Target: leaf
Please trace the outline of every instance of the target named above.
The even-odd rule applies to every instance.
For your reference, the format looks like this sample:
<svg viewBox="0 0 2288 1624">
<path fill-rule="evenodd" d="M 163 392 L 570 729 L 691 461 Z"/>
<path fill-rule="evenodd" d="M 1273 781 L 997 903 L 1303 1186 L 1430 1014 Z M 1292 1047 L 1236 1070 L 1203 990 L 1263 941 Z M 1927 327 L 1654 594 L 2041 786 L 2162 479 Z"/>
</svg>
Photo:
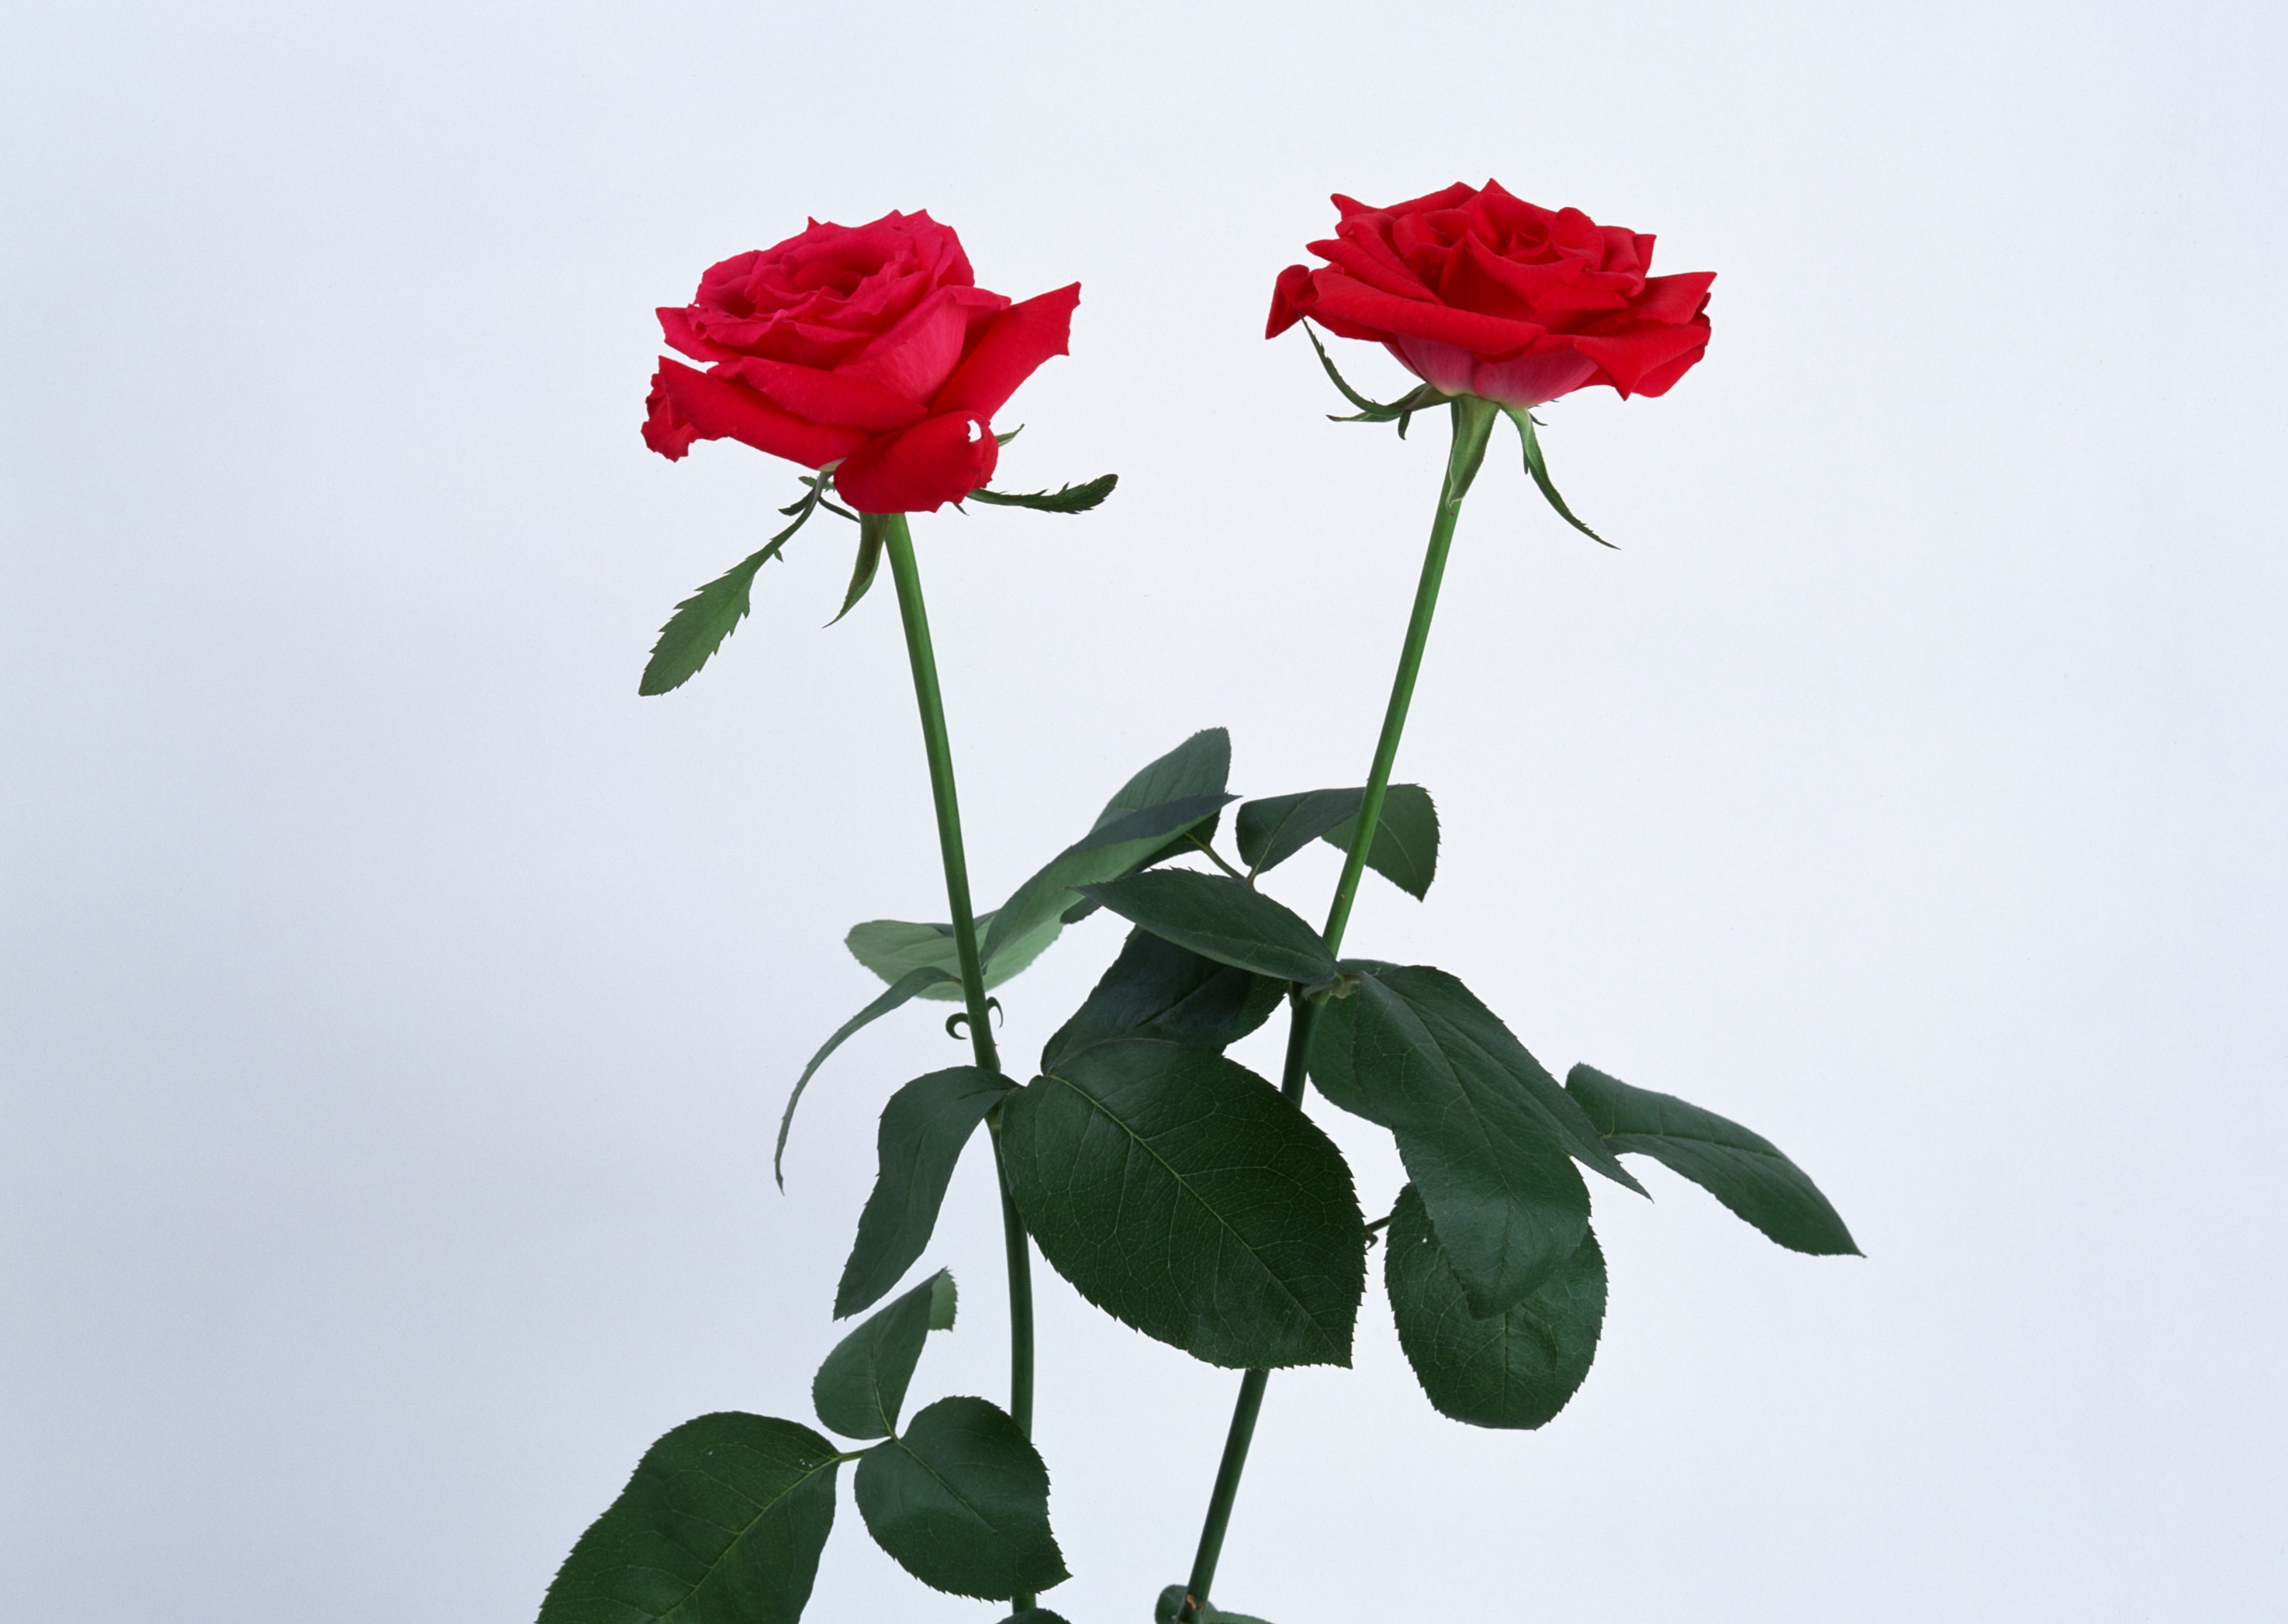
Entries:
<svg viewBox="0 0 2288 1624">
<path fill-rule="evenodd" d="M 1776 1146 L 1744 1127 L 1674 1097 L 1630 1086 L 1593 1067 L 1577 1064 L 1569 1073 L 1566 1086 L 1613 1151 L 1648 1154 L 1707 1190 L 1737 1216 L 1784 1248 L 1811 1255 L 1862 1255 L 1840 1216 L 1807 1175 Z"/>
<path fill-rule="evenodd" d="M 932 990 L 949 979 L 958 980 L 942 969 L 925 964 L 905 970 L 886 991 L 843 1024 L 812 1057 L 791 1091 L 783 1114 L 774 1154 L 774 1173 L 780 1188 L 783 1189 L 783 1158 L 795 1110 L 810 1080 L 830 1054 L 857 1031 L 918 995 L 929 995 Z"/>
<path fill-rule="evenodd" d="M 1147 806 L 1103 822 L 1023 883 L 996 914 L 983 937 L 988 963 L 997 964 L 1006 948 L 1031 932 L 1061 925 L 1063 916 L 1076 901 L 1072 888 L 1128 875 L 1164 850 L 1171 837 L 1214 819 L 1231 796 L 1219 792 L 1180 797 Z"/>
<path fill-rule="evenodd" d="M 884 544 L 885 516 L 869 514 L 862 517 L 852 574 L 842 606 L 829 625 L 838 623 L 865 595 L 876 576 Z"/>
<path fill-rule="evenodd" d="M 1236 1368 L 1347 1363 L 1363 1275 L 1364 1233 L 1347 1167 L 1331 1139 L 1268 1082 L 1220 1056 L 1165 1042 L 1124 1039 L 1069 1054 L 1049 1073 L 1013 1094 L 1003 1108 L 1001 1145 L 1013 1193 L 1043 1255 L 1085 1298 L 1122 1321 L 1209 1363 Z"/>
<path fill-rule="evenodd" d="M 1435 875 L 1439 830 L 1434 807 L 1426 790 L 1414 785 L 1391 785 L 1382 805 L 1366 863 L 1418 899 L 1423 899 Z M 1355 836 L 1355 814 L 1323 835 L 1322 838 L 1347 853 Z"/>
<path fill-rule="evenodd" d="M 1574 1254 L 1537 1290 L 1497 1317 L 1474 1318 L 1466 1295 L 1442 1248 L 1418 1192 L 1410 1185 L 1402 1192 L 1391 1222 L 1384 1268 L 1400 1343 L 1434 1408 L 1450 1418 L 1482 1427 L 1527 1430 L 1542 1427 L 1560 1413 L 1585 1380 L 1594 1358 L 1607 1302 L 1605 1262 L 1593 1232 L 1585 1232 Z"/>
<path fill-rule="evenodd" d="M 1050 1588 L 1069 1577 L 1047 1517 L 1048 1473 L 1015 1421 L 982 1398 L 957 1397 L 941 1399 L 918 1413 L 903 1434 L 874 1447 L 862 1455 L 854 1476 L 854 1495 L 868 1528 L 883 1549 L 917 1578 L 935 1588 L 975 1598 L 1003 1599 Z"/>
<path fill-rule="evenodd" d="M 846 947 L 860 963 L 885 980 L 894 982 L 920 968 L 936 969 L 944 978 L 943 984 L 933 984 L 920 995 L 947 1002 L 962 1002 L 957 946 L 950 923 L 876 920 L 857 924 L 846 935 Z M 985 959 L 983 982 L 988 991 L 1002 984 L 1029 966 L 1061 933 L 1061 921 L 1052 919 L 1016 939 L 1005 941 Z M 981 943 L 989 938 L 998 910 L 978 915 L 973 923 Z"/>
<path fill-rule="evenodd" d="M 1497 1315 L 1537 1288 L 1569 1257 L 1588 1224 L 1589 1197 L 1571 1159 L 1578 1156 L 1617 1181 L 1641 1189 L 1600 1142 L 1590 1121 L 1508 1031 L 1458 980 L 1438 970 L 1383 967 L 1363 972 L 1357 995 L 1323 1009 L 1312 1042 L 1311 1074 L 1334 1105 L 1392 1129 L 1410 1176 L 1420 1192 L 1476 1315 Z"/>
<path fill-rule="evenodd" d="M 1548 472 L 1529 410 L 1504 407 L 1503 411 L 1515 425 L 1521 438 L 1526 468 L 1544 496 L 1564 520 L 1603 546 L 1615 546 L 1575 516 L 1555 488 Z"/>
<path fill-rule="evenodd" d="M 878 1176 L 859 1219 L 856 1240 L 838 1287 L 834 1314 L 838 1320 L 870 1306 L 891 1289 L 926 1248 L 957 1161 L 978 1124 L 1015 1084 L 1010 1079 L 975 1066 L 957 1066 L 928 1073 L 899 1088 L 884 1107 L 878 1135 Z"/>
<path fill-rule="evenodd" d="M 1316 931 L 1291 910 L 1240 881 L 1189 871 L 1149 871 L 1101 884 L 1076 886 L 1082 893 L 1136 924 L 1206 957 L 1283 981 L 1315 986 L 1338 975 L 1336 960 Z"/>
<path fill-rule="evenodd" d="M 1060 1058 L 1099 1043 L 1127 1037 L 1157 1039 L 1217 1052 L 1262 1026 L 1284 994 L 1283 983 L 1212 961 L 1140 928 L 1131 931 L 1120 954 L 1076 1013 L 1050 1039 L 1042 1054 L 1042 1070 L 1054 1070 Z"/>
<path fill-rule="evenodd" d="M 1036 1606 L 1030 1607 L 1009 1616 L 1002 1624 L 1069 1624 L 1062 1616 L 1050 1610 Z"/>
<path fill-rule="evenodd" d="M 899 1412 L 935 1313 L 940 1294 L 952 1292 L 951 1275 L 941 1271 L 870 1316 L 831 1351 L 816 1373 L 813 1385 L 814 1406 L 822 1422 L 833 1430 L 854 1438 L 885 1438 L 895 1431 Z"/>
<path fill-rule="evenodd" d="M 541 1608 L 538 1624 L 640 1624 L 654 1620 L 682 1624 L 796 1624 L 806 1602 L 834 1517 L 837 1448 L 828 1439 L 797 1423 L 737 1413 L 718 1413 L 690 1421 L 665 1434 L 646 1452 L 626 1488 L 578 1541 L 551 1585 Z"/>
<path fill-rule="evenodd" d="M 1344 789 L 1323 789 L 1248 802 L 1241 807 L 1235 827 L 1241 856 L 1253 875 L 1271 869 L 1317 838 L 1348 852 L 1364 788 Z M 1424 896 L 1435 874 L 1438 833 L 1437 817 L 1428 792 L 1418 785 L 1392 785 L 1387 788 L 1367 863 L 1419 899 Z"/>
<path fill-rule="evenodd" d="M 1063 485 L 1056 492 L 1011 493 L 981 489 L 972 491 L 965 500 L 1058 513 L 1080 513 L 1095 508 L 1109 495 L 1117 484 L 1117 475 L 1107 474 L 1077 486 Z"/>
<path fill-rule="evenodd" d="M 1093 834 L 1118 819 L 1153 805 L 1203 795 L 1224 795 L 1231 761 L 1228 731 L 1219 727 L 1202 730 L 1136 773 L 1108 801 L 1092 828 Z"/>
<path fill-rule="evenodd" d="M 639 683 L 639 696 L 654 696 L 671 692 L 696 674 L 750 611 L 751 583 L 762 566 L 778 554 L 790 530 L 679 602 L 660 633 Z"/>
</svg>

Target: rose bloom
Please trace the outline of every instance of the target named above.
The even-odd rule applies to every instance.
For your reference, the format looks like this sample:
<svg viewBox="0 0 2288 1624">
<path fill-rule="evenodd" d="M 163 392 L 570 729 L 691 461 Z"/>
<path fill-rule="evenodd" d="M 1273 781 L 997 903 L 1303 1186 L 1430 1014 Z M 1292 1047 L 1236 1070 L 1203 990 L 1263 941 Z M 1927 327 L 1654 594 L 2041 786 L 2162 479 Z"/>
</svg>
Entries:
<svg viewBox="0 0 2288 1624">
<path fill-rule="evenodd" d="M 1445 395 L 1474 394 L 1521 409 L 1593 384 L 1609 384 L 1623 394 L 1661 395 L 1702 357 L 1712 330 L 1704 312 L 1712 272 L 1649 277 L 1654 237 L 1595 223 L 1576 209 L 1552 211 L 1518 199 L 1490 180 L 1482 191 L 1463 184 L 1379 210 L 1338 194 L 1336 237 L 1307 245 L 1327 267 L 1291 266 L 1278 275 L 1267 337 L 1307 317 L 1338 336 L 1378 342 L 1419 378 Z"/>
<path fill-rule="evenodd" d="M 1046 359 L 1066 353 L 1078 283 L 1019 303 L 978 287 L 956 233 L 924 213 L 892 213 L 858 228 L 818 222 L 772 249 L 743 254 L 711 267 L 689 305 L 657 311 L 668 345 L 710 366 L 703 371 L 663 357 L 647 400 L 645 443 L 670 459 L 683 457 L 694 440 L 727 438 L 817 470 L 834 465 L 836 491 L 860 511 L 886 513 L 935 509 L 987 484 L 998 459 L 991 416 Z"/>
</svg>

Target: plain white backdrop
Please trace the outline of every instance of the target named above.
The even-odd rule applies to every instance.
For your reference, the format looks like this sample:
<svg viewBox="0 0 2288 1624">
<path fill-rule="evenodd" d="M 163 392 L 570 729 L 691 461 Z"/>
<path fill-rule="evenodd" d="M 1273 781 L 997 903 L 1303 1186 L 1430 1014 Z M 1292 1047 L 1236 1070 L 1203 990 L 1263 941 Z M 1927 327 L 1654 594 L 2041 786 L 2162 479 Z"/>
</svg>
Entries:
<svg viewBox="0 0 2288 1624">
<path fill-rule="evenodd" d="M 1427 1408 L 1370 1290 L 1355 1367 L 1275 1378 L 1218 1599 L 1287 1623 L 1416 1617 L 1600 1620 L 2261 1620 L 2288 1591 L 2288 1407 L 2281 1394 L 2288 582 L 2282 522 L 2284 28 L 2274 7 L 1940 4 L 1920 6 L 92 5 L 13 8 L 0 47 L 3 1049 L 0 1546 L 12 1617 L 46 1621 L 528 1620 L 560 1557 L 661 1430 L 717 1407 L 802 1416 L 888 1089 L 960 1056 L 924 1006 L 871 1028 L 824 1072 L 797 1125 L 784 1197 L 767 1173 L 778 1105 L 804 1057 L 878 986 L 838 945 L 857 919 L 943 915 L 913 704 L 887 588 L 832 630 L 851 535 L 822 520 L 759 582 L 754 616 L 687 690 L 639 701 L 636 674 L 675 600 L 760 543 L 795 471 L 727 443 L 670 465 L 637 438 L 655 323 L 711 261 L 830 219 L 925 207 L 961 231 L 983 283 L 1020 297 L 1079 278 L 1074 345 L 1012 403 L 1005 485 L 1123 475 L 1115 500 L 1085 519 L 981 510 L 918 519 L 982 901 L 1075 837 L 1127 772 L 1202 725 L 1233 729 L 1235 789 L 1279 794 L 1362 777 L 1434 497 L 1443 432 L 1347 426 L 1301 337 L 1260 340 L 1271 278 L 1331 224 L 1331 190 L 1390 201 L 1465 178 L 1658 234 L 1661 270 L 1716 269 L 1710 357 L 1663 400 L 1572 397 L 1542 414 L 1560 486 L 1618 553 L 1558 524 L 1500 443 L 1467 507 L 1400 774 L 1437 795 L 1447 844 L 1426 905 L 1370 881 L 1349 947 L 1459 973 L 1555 1068 L 1582 1059 L 1740 1118 L 1803 1161 L 1854 1225 L 1864 1261 L 1786 1255 L 1657 1168 L 1650 1205 L 1597 1184 L 1613 1303 L 1589 1384 L 1541 1433 L 1474 1432 Z M 1235 1381 L 1113 1325 L 1042 1270 L 1041 1422 L 1075 1624 L 1135 1620 L 1188 1565 Z M 932 1252 L 965 1291 L 915 1391 L 1001 1393 L 1005 1353 L 990 1167 L 973 1147 Z M 924 1592 L 871 1547 L 846 1499 L 810 1617 L 993 1620 L 989 1608 Z M 1109 959 L 1119 932 L 1100 916 L 1004 993 L 1011 1065 L 1024 1063 Z M 1374 1213 L 1400 1182 L 1388 1150 L 1337 1122 Z M 1315 915 L 1333 875 L 1324 853 L 1275 889 Z M 1347 345 L 1355 381 L 1393 391 L 1395 365 Z"/>
</svg>

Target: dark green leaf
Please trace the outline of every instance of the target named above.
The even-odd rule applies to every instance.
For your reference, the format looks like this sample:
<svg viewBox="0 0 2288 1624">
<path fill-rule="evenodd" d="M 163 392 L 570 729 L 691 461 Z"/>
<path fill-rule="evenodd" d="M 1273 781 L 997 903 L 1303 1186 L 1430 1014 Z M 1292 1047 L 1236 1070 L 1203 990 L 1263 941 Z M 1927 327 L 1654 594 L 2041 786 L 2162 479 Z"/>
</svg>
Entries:
<svg viewBox="0 0 2288 1624">
<path fill-rule="evenodd" d="M 1189 1597 L 1187 1587 L 1180 1583 L 1165 1586 L 1156 1600 L 1154 1615 L 1155 1624 L 1175 1624 Z"/>
<path fill-rule="evenodd" d="M 1219 1051 L 1262 1026 L 1283 996 L 1283 983 L 1209 960 L 1140 928 L 1131 932 L 1120 954 L 1078 1011 L 1050 1039 L 1042 1054 L 1042 1070 L 1054 1070 L 1060 1058 L 1100 1042 L 1131 1037 L 1156 1039 Z"/>
<path fill-rule="evenodd" d="M 1040 1458 L 1013 1419 L 982 1398 L 957 1397 L 940 1400 L 918 1413 L 902 1435 L 870 1449 L 860 1461 L 853 1484 L 861 1514 L 878 1544 L 913 1575 L 935 1588 L 977 1598 L 1002 1599 L 1049 1588 L 1068 1576 L 1047 1517 L 1048 1477 Z"/>
<path fill-rule="evenodd" d="M 625 1490 L 579 1540 L 546 1593 L 538 1624 L 796 1624 L 809 1596 L 820 1556 L 833 1523 L 837 1449 L 830 1441 L 800 1424 L 735 1412 L 701 1416 L 668 1432 L 647 1452 Z"/>
<path fill-rule="evenodd" d="M 1859 1255 L 1859 1249 L 1839 1216 L 1807 1175 L 1772 1144 L 1735 1122 L 1672 1096 L 1637 1089 L 1585 1065 L 1572 1067 L 1565 1084 L 1612 1151 L 1648 1154 L 1707 1190 L 1733 1212 L 1783 1247 L 1811 1255 Z"/>
<path fill-rule="evenodd" d="M 1589 1121 L 1504 1026 L 1455 978 L 1436 970 L 1384 968 L 1363 973 L 1357 995 L 1322 1010 L 1311 1042 L 1312 1075 L 1334 1105 L 1390 1129 L 1478 1316 L 1498 1314 L 1534 1290 L 1570 1256 L 1587 1224 L 1590 1198 L 1570 1158 L 1577 1155 L 1617 1181 L 1641 1188 L 1599 1141 Z"/>
<path fill-rule="evenodd" d="M 1188 871 L 1149 871 L 1104 883 L 1075 887 L 1084 894 L 1138 925 L 1206 957 L 1265 976 L 1310 986 L 1337 975 L 1337 963 L 1318 932 L 1292 911 L 1240 881 Z"/>
<path fill-rule="evenodd" d="M 927 1248 L 947 1188 L 965 1143 L 992 1108 L 1015 1084 L 1008 1078 L 971 1066 L 936 1071 L 907 1083 L 892 1096 L 882 1113 L 878 1136 L 878 1175 L 860 1217 L 856 1240 L 838 1287 L 834 1314 L 839 1319 L 870 1306 L 886 1294 Z"/>
<path fill-rule="evenodd" d="M 822 1422 L 836 1432 L 855 1438 L 879 1438 L 894 1434 L 903 1398 L 926 1337 L 940 1293 L 951 1291 L 951 1275 L 942 1271 L 872 1315 L 836 1346 L 821 1366 L 813 1382 L 814 1406 Z"/>
<path fill-rule="evenodd" d="M 1219 792 L 1182 797 L 1140 808 L 1105 821 L 1027 880 L 993 915 L 990 928 L 984 932 L 984 951 L 989 964 L 997 965 L 1008 946 L 1023 941 L 1031 934 L 1061 928 L 1061 917 L 1076 900 L 1072 887 L 1128 875 L 1165 848 L 1170 836 L 1212 820 L 1230 797 Z"/>
<path fill-rule="evenodd" d="M 886 516 L 870 514 L 862 516 L 852 575 L 842 606 L 830 625 L 838 622 L 867 592 L 875 578 L 884 545 Z"/>
<path fill-rule="evenodd" d="M 1240 1066 L 1204 1050 L 1163 1042 L 1131 1040 L 1100 1044 L 1063 1057 L 1058 1068 L 1011 1096 L 1002 1113 L 1002 1148 L 1013 1190 L 1029 1228 L 1049 1262 L 1089 1300 L 1125 1323 L 1211 1363 L 1236 1368 L 1347 1362 L 1363 1273 L 1364 1233 L 1347 1167 L 1331 1140 L 1275 1089 Z"/>
<path fill-rule="evenodd" d="M 1594 1357 L 1606 1305 L 1607 1271 L 1594 1233 L 1585 1231 L 1575 1253 L 1532 1294 L 1494 1318 L 1475 1317 L 1416 1190 L 1410 1185 L 1402 1193 L 1391 1223 L 1385 1262 L 1386 1286 L 1402 1347 L 1434 1407 L 1452 1419 L 1488 1428 L 1531 1429 L 1544 1425 L 1561 1411 L 1585 1378 Z"/>
<path fill-rule="evenodd" d="M 780 1187 L 783 1189 L 783 1160 L 793 1114 L 809 1081 L 832 1052 L 858 1030 L 917 996 L 926 995 L 949 979 L 957 982 L 957 977 L 941 968 L 922 964 L 904 970 L 887 990 L 839 1027 L 814 1055 L 794 1086 L 783 1112 L 774 1154 L 774 1172 Z"/>
<path fill-rule="evenodd" d="M 1574 515 L 1555 488 L 1547 470 L 1529 410 L 1504 408 L 1504 411 L 1520 432 L 1527 471 L 1548 503 L 1569 524 L 1601 545 L 1614 546 Z"/>
<path fill-rule="evenodd" d="M 1230 741 L 1227 729 L 1204 729 L 1135 773 L 1103 807 L 1091 831 L 1100 830 L 1116 820 L 1150 806 L 1204 795 L 1221 796 L 1226 792 L 1230 760 Z"/>
<path fill-rule="evenodd" d="M 980 489 L 971 492 L 965 500 L 1059 513 L 1079 513 L 1093 509 L 1108 497 L 1117 484 L 1117 475 L 1107 474 L 1077 486 L 1065 485 L 1054 492 L 1012 493 Z"/>
<path fill-rule="evenodd" d="M 1362 787 L 1345 789 L 1323 789 L 1248 801 L 1240 807 L 1235 822 L 1235 835 L 1241 859 L 1251 874 L 1267 871 L 1347 820 L 1354 819 L 1364 792 Z"/>
<path fill-rule="evenodd" d="M 1342 789 L 1323 789 L 1248 802 L 1241 807 L 1235 827 L 1241 856 L 1252 875 L 1269 870 L 1317 838 L 1348 852 L 1364 787 Z M 1419 899 L 1425 895 L 1435 872 L 1438 835 L 1436 814 L 1428 792 L 1417 785 L 1391 785 L 1387 789 L 1367 863 Z"/>
<path fill-rule="evenodd" d="M 702 668 L 750 611 L 751 584 L 761 566 L 778 554 L 785 538 L 782 535 L 679 603 L 661 632 L 640 680 L 639 693 L 642 696 L 660 695 L 680 686 Z"/>
<path fill-rule="evenodd" d="M 1391 785 L 1382 805 L 1366 864 L 1419 900 L 1426 896 L 1435 873 L 1439 829 L 1434 807 L 1426 790 L 1414 785 Z M 1356 833 L 1355 814 L 1325 832 L 1322 838 L 1347 853 Z"/>
<path fill-rule="evenodd" d="M 1009 1616 L 1002 1624 L 1069 1624 L 1062 1616 L 1050 1610 L 1038 1607 L 1031 1607 Z"/>
</svg>

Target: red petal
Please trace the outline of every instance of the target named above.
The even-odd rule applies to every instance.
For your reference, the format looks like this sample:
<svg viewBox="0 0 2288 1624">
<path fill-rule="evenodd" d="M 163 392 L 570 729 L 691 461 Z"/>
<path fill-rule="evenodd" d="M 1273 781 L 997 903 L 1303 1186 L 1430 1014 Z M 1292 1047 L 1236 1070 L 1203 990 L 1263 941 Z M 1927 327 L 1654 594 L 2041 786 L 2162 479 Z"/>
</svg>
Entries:
<svg viewBox="0 0 2288 1624">
<path fill-rule="evenodd" d="M 989 420 L 1029 376 L 1050 357 L 1068 353 L 1071 316 L 1079 301 L 1079 282 L 1010 306 L 995 319 L 932 402 L 939 413 L 965 411 Z"/>
<path fill-rule="evenodd" d="M 1704 348 L 1711 329 L 1704 320 L 1687 325 L 1647 324 L 1609 336 L 1576 336 L 1572 341 L 1577 351 L 1599 364 L 1622 395 L 1648 392 L 1642 387 L 1647 379 L 1661 379 L 1663 390 L 1681 373 L 1681 367 L 1671 371 L 1675 362 L 1694 351 Z"/>
<path fill-rule="evenodd" d="M 830 371 L 758 358 L 737 358 L 715 368 L 712 376 L 748 384 L 791 414 L 816 424 L 855 428 L 877 434 L 907 428 L 927 415 L 927 408 L 846 372 Z"/>
<path fill-rule="evenodd" d="M 661 307 L 655 311 L 667 344 L 683 354 L 698 360 L 715 360 L 731 358 L 738 352 L 709 339 L 698 331 L 689 309 L 685 307 Z"/>
<path fill-rule="evenodd" d="M 997 462 L 997 444 L 988 420 L 973 412 L 957 411 L 933 416 L 900 433 L 873 440 L 843 461 L 835 476 L 836 491 L 861 511 L 882 513 L 934 510 L 948 502 L 957 501 L 988 482 Z"/>
<path fill-rule="evenodd" d="M 1467 349 L 1481 358 L 1496 358 L 1515 353 L 1547 331 L 1537 323 L 1452 309 L 1442 305 L 1395 297 L 1370 288 L 1339 271 L 1319 272 L 1313 280 L 1319 299 L 1315 319 L 1334 318 L 1386 333 L 1426 338 Z"/>
<path fill-rule="evenodd" d="M 858 357 L 838 368 L 842 373 L 875 384 L 901 398 L 918 403 L 932 400 L 960 363 L 970 334 L 970 313 L 980 308 L 993 312 L 1006 309 L 1006 297 L 968 287 L 949 287 L 937 289 L 887 332 L 869 343 Z"/>
<path fill-rule="evenodd" d="M 1630 314 L 1638 319 L 1681 323 L 1692 321 L 1704 309 L 1715 273 L 1675 273 L 1646 280 L 1643 295 L 1632 305 Z"/>
<path fill-rule="evenodd" d="M 853 428 L 818 425 L 784 412 L 752 389 L 702 372 L 663 357 L 653 381 L 652 416 L 645 429 L 647 443 L 671 458 L 679 457 L 694 440 L 730 438 L 765 452 L 814 468 L 850 455 L 865 443 L 866 434 Z"/>
<path fill-rule="evenodd" d="M 1641 376 L 1633 390 L 1636 394 L 1650 398 L 1664 394 L 1682 375 L 1704 357 L 1706 346 L 1704 329 L 1703 341 L 1681 355 L 1651 368 Z"/>
<path fill-rule="evenodd" d="M 1299 264 L 1288 266 L 1280 273 L 1276 280 L 1266 334 L 1267 338 L 1275 337 L 1307 314 L 1314 299 L 1309 269 Z"/>
</svg>

